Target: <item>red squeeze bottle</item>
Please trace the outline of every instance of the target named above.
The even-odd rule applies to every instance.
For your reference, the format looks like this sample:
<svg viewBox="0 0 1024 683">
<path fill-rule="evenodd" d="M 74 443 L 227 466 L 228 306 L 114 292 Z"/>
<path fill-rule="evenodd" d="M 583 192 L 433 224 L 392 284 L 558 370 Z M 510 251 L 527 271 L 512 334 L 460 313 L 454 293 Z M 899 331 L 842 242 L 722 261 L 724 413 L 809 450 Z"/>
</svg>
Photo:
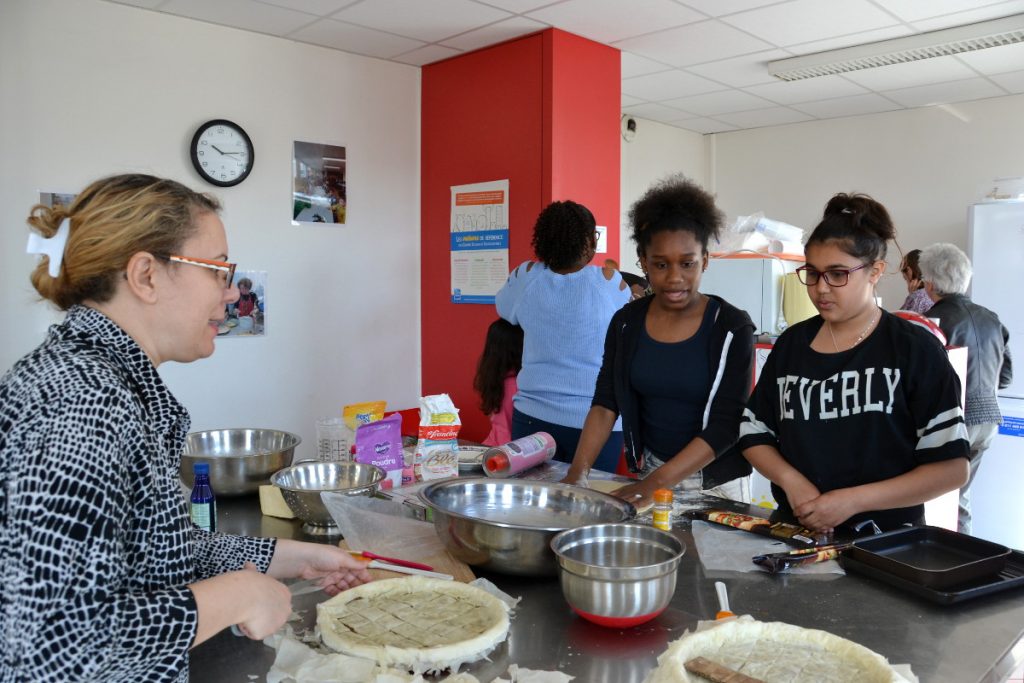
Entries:
<svg viewBox="0 0 1024 683">
<path fill-rule="evenodd" d="M 552 436 L 544 431 L 533 434 L 487 450 L 482 456 L 484 472 L 487 476 L 494 477 L 509 476 L 538 465 L 549 460 L 555 455 L 556 445 Z"/>
</svg>

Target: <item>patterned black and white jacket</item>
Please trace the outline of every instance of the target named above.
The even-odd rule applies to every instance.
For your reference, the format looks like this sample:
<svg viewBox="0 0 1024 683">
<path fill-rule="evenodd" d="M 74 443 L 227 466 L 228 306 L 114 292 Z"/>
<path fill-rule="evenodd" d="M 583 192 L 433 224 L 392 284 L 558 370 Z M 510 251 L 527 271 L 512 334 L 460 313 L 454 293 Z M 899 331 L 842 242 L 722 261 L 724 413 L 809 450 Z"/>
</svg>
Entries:
<svg viewBox="0 0 1024 683">
<path fill-rule="evenodd" d="M 110 319 L 92 308 L 73 306 L 62 324 L 53 326 L 43 344 L 19 361 L 0 382 L 0 681 L 132 681 L 188 681 L 188 652 L 197 631 L 197 608 L 189 583 L 253 563 L 266 572 L 277 541 L 203 532 L 191 524 L 177 474 L 183 443 L 191 422 L 187 412 L 174 398 L 139 345 Z"/>
</svg>

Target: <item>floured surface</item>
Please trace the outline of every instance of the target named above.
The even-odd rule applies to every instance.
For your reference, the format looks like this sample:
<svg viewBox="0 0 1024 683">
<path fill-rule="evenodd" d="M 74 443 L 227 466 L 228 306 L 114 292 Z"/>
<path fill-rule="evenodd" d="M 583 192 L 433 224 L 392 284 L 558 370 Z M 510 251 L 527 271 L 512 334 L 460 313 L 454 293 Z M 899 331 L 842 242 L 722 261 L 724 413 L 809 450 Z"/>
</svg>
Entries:
<svg viewBox="0 0 1024 683">
<path fill-rule="evenodd" d="M 759 622 L 747 616 L 720 623 L 677 640 L 658 658 L 659 665 L 648 677 L 644 683 L 700 683 L 703 679 L 686 671 L 683 664 L 690 659 L 700 656 L 767 683 L 893 683 L 906 681 L 883 657 L 861 645 L 824 631 L 804 628 L 780 622 Z"/>
<path fill-rule="evenodd" d="M 348 590 L 317 606 L 317 623 L 323 643 L 337 652 L 366 658 L 387 666 L 403 666 L 419 672 L 455 669 L 462 663 L 475 661 L 483 657 L 506 638 L 509 627 L 508 607 L 501 600 L 478 588 L 461 583 L 414 577 L 370 583 Z"/>
<path fill-rule="evenodd" d="M 625 482 L 613 480 L 600 480 L 592 479 L 587 483 L 591 489 L 605 493 L 611 493 L 623 487 L 628 485 L 633 482 Z M 649 511 L 653 508 L 653 503 L 650 503 L 637 509 L 637 515 L 643 514 Z"/>
</svg>

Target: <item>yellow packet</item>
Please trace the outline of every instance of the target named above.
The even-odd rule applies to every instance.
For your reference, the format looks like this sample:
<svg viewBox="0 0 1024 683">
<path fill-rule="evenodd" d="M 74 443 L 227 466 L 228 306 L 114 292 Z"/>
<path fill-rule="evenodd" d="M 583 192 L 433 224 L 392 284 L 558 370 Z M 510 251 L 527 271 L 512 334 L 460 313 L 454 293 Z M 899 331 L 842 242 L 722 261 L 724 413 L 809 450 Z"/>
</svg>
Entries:
<svg viewBox="0 0 1024 683">
<path fill-rule="evenodd" d="M 373 401 L 351 404 L 343 407 L 343 419 L 347 427 L 354 432 L 359 425 L 377 421 L 383 418 L 383 415 L 386 409 L 386 401 Z"/>
</svg>

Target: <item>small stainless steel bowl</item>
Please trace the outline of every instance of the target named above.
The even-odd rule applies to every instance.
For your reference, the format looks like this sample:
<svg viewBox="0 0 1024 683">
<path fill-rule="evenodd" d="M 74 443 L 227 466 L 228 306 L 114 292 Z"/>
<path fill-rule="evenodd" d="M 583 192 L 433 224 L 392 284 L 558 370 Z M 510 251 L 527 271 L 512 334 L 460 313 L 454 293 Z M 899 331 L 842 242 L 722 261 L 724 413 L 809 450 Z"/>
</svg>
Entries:
<svg viewBox="0 0 1024 683">
<path fill-rule="evenodd" d="M 305 461 L 281 470 L 271 477 L 271 483 L 281 489 L 284 500 L 295 515 L 305 522 L 302 530 L 310 534 L 329 535 L 338 535 L 337 527 L 321 498 L 321 492 L 328 491 L 351 495 L 373 495 L 386 475 L 382 469 L 373 465 L 350 462 L 331 462 Z"/>
<path fill-rule="evenodd" d="M 291 464 L 295 449 L 301 442 L 301 437 L 288 432 L 270 429 L 248 428 L 230 428 L 189 433 L 186 437 L 179 470 L 180 477 L 187 488 L 191 488 L 194 481 L 193 465 L 202 462 L 209 464 L 211 486 L 217 496 L 232 496 L 256 493 L 260 485 L 267 484 L 273 473 Z"/>
<path fill-rule="evenodd" d="M 585 618 L 601 625 L 619 628 L 628 628 L 653 619 L 667 607 L 675 591 L 678 566 L 685 551 L 685 544 L 672 534 L 649 526 L 634 524 L 596 524 L 569 530 L 556 535 L 550 543 L 557 560 L 563 594 L 572 609 Z"/>
<path fill-rule="evenodd" d="M 531 576 L 549 576 L 557 573 L 557 565 L 549 543 L 556 534 L 564 530 L 600 522 L 622 522 L 636 515 L 633 506 L 612 496 L 594 490 L 562 484 L 523 480 L 461 477 L 428 485 L 419 492 L 420 499 L 432 510 L 436 532 L 451 554 L 470 565 L 508 574 Z"/>
</svg>

